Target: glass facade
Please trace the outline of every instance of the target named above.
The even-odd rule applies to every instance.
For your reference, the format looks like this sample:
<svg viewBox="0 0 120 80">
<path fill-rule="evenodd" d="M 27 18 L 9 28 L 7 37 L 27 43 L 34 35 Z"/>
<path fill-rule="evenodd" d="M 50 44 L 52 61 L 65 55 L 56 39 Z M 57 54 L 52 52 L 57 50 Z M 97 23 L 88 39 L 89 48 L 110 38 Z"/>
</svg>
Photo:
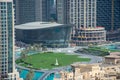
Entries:
<svg viewBox="0 0 120 80">
<path fill-rule="evenodd" d="M 14 47 L 13 42 L 13 21 L 12 16 L 13 18 L 12 13 L 12 4 L 13 3 L 9 2 L 7 4 L 7 26 L 8 26 L 6 31 L 7 31 L 8 38 L 7 36 L 8 40 L 8 66 L 9 64 L 8 68 L 8 72 L 11 73 L 13 70 L 13 45 Z"/>
<path fill-rule="evenodd" d="M 69 14 L 70 18 L 70 23 L 75 24 L 75 29 L 82 27 L 86 28 L 93 27 L 91 28 L 96 27 L 96 0 L 70 0 L 70 16 Z"/>
<path fill-rule="evenodd" d="M 100 29 L 103 27 L 100 27 L 100 28 L 96 26 L 96 20 L 97 10 L 96 12 L 97 8 L 97 0 L 57 0 L 57 8 L 58 22 L 61 23 L 67 23 L 63 20 L 69 20 L 68 23 L 74 24 L 74 26 L 72 30 L 72 35 L 71 33 L 72 37 L 71 38 L 74 44 L 78 45 L 76 46 L 85 45 L 83 44 L 87 45 L 95 43 L 102 43 L 106 41 L 106 30 L 105 32 L 104 27 L 102 31 L 98 29 Z M 101 38 L 96 37 L 95 39 L 93 35 L 93 37 L 89 37 L 92 35 L 90 34 L 95 35 L 104 35 L 99 37 Z M 95 31 L 93 30 L 97 30 L 97 32 Z M 99 0 L 101 1 L 103 0 Z M 101 4 L 100 2 L 99 4 Z M 68 14 L 68 18 L 67 16 Z"/>
<path fill-rule="evenodd" d="M 0 29 L 1 27 L 0 31 L 0 35 L 1 33 L 0 38 L 0 50 L 1 48 L 0 53 L 0 67 L 1 71 L 0 69 L 0 74 L 2 74 L 1 78 L 2 77 L 3 78 L 7 77 L 7 73 L 12 73 L 13 71 L 13 21 L 12 14 L 13 16 L 12 8 L 13 10 L 12 5 L 13 7 L 12 2 L 0 2 L 0 18 L 1 16 L 0 21 Z"/>
<path fill-rule="evenodd" d="M 16 9 L 16 23 L 18 23 L 22 24 L 23 23 L 35 21 L 35 0 L 16 0 L 15 7 Z M 15 1 L 15 0 L 14 0 L 14 1 Z"/>
<path fill-rule="evenodd" d="M 14 16 L 13 1 L 11 0 L 0 0 L 0 80 L 21 80 L 23 79 L 19 78 L 19 74 L 15 68 L 14 53 Z"/>
<path fill-rule="evenodd" d="M 0 80 L 21 80 L 19 77 L 19 75 L 17 71 L 15 71 L 15 67 L 14 56 L 14 21 L 13 17 L 14 19 L 13 13 L 14 15 L 13 8 L 13 4 L 12 0 L 0 0 Z"/>
<path fill-rule="evenodd" d="M 113 27 L 113 30 L 118 30 L 116 29 L 120 28 L 120 0 L 97 0 L 97 25 L 100 26 L 105 27 L 106 30 L 110 31 L 112 28 Z M 112 11 L 112 6 L 113 8 L 113 14 Z M 113 1 L 115 2 L 112 2 Z M 113 25 L 112 24 L 113 22 Z"/>
<path fill-rule="evenodd" d="M 50 8 L 51 8 L 50 4 L 51 0 L 14 0 L 15 6 L 15 11 L 16 15 L 15 13 L 16 23 L 17 25 L 26 23 L 30 22 L 41 21 L 49 21 L 50 19 Z"/>
<path fill-rule="evenodd" d="M 68 42 L 70 41 L 70 37 L 71 27 L 69 26 L 63 26 L 65 27 L 61 26 L 58 26 L 54 27 L 45 28 L 29 30 L 16 29 L 16 40 L 24 42 L 29 44 L 36 43 L 42 43 L 42 44 L 47 46 L 52 47 L 52 45 L 56 44 L 60 46 L 61 44 L 61 48 L 63 46 L 68 46 Z"/>
</svg>

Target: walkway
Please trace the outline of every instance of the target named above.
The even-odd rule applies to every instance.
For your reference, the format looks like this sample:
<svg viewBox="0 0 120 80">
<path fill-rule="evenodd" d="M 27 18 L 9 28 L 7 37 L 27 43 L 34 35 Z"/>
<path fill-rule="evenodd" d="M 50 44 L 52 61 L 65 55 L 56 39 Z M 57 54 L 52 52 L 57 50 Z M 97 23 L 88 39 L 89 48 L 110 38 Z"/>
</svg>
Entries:
<svg viewBox="0 0 120 80">
<path fill-rule="evenodd" d="M 89 55 L 87 54 L 76 53 L 73 51 L 75 51 L 81 47 L 76 47 L 78 48 L 61 48 L 53 50 L 51 51 L 56 52 L 63 52 L 67 54 L 74 55 L 78 55 L 83 58 L 90 58 L 91 60 L 89 63 L 88 61 L 87 64 L 94 63 L 102 62 L 103 58 L 98 56 Z M 65 69 L 65 67 L 58 67 L 60 68 L 53 69 L 49 71 L 50 70 L 33 70 L 35 71 L 44 72 L 43 75 L 37 80 L 45 80 L 50 74 L 58 72 Z M 29 70 L 29 68 L 22 67 L 22 66 L 17 65 L 15 66 L 22 69 L 26 69 Z M 80 62 L 82 63 L 86 63 L 87 62 Z"/>
<path fill-rule="evenodd" d="M 79 52 L 78 53 L 73 52 L 76 51 L 77 49 L 80 49 L 81 47 L 76 47 L 76 48 L 60 48 L 60 49 L 56 49 L 53 52 L 63 52 L 67 54 L 70 54 L 70 55 L 79 55 L 80 57 L 82 57 L 82 58 L 90 58 L 92 60 L 89 63 L 98 63 L 98 62 L 102 62 L 103 61 L 103 57 L 100 57 L 100 56 L 94 56 L 95 55 L 83 54 Z M 82 62 L 82 63 L 85 63 L 85 62 Z M 88 63 L 88 62 L 87 62 Z"/>
<path fill-rule="evenodd" d="M 47 71 L 49 72 L 45 72 L 38 80 L 46 80 L 49 75 L 53 73 L 56 73 L 56 71 Z"/>
</svg>

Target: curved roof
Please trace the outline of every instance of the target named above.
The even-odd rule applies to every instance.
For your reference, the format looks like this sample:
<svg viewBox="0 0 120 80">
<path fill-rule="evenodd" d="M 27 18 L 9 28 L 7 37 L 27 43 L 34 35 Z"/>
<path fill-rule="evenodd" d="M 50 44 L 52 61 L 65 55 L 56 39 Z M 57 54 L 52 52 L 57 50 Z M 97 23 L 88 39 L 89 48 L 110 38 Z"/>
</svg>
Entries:
<svg viewBox="0 0 120 80">
<path fill-rule="evenodd" d="M 105 28 L 103 27 L 91 27 L 93 28 L 89 27 L 87 28 L 81 28 L 81 30 L 84 30 L 93 31 L 96 30 L 94 31 L 99 30 L 105 30 Z"/>
<path fill-rule="evenodd" d="M 22 24 L 20 25 L 16 25 L 15 28 L 18 29 L 38 29 L 45 28 L 56 27 L 64 25 L 65 24 L 60 24 L 53 22 L 31 22 L 29 23 Z"/>
<path fill-rule="evenodd" d="M 0 2 L 12 2 L 12 0 L 0 0 Z"/>
</svg>

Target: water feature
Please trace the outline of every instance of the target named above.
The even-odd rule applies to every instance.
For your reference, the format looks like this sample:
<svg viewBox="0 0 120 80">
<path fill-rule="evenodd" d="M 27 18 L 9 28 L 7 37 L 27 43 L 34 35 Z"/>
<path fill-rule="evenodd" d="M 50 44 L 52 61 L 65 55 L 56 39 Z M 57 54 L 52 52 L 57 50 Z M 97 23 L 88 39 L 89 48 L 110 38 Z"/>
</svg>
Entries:
<svg viewBox="0 0 120 80">
<path fill-rule="evenodd" d="M 27 70 L 23 70 L 21 71 L 20 72 L 20 77 L 24 79 L 25 79 L 29 71 Z"/>
<path fill-rule="evenodd" d="M 33 80 L 37 80 L 41 77 L 39 76 L 42 76 L 43 72 L 39 72 L 35 71 L 34 73 Z"/>
<path fill-rule="evenodd" d="M 113 43 L 111 44 L 103 45 L 102 47 L 107 49 L 114 50 L 120 50 L 120 43 Z"/>
<path fill-rule="evenodd" d="M 21 51 L 22 50 L 18 51 L 15 51 L 15 54 L 16 58 L 20 57 Z M 30 55 L 38 53 L 37 51 L 29 51 L 28 55 Z"/>
<path fill-rule="evenodd" d="M 45 80 L 54 80 L 54 73 L 53 73 L 49 75 Z"/>
<path fill-rule="evenodd" d="M 29 70 L 26 70 L 24 69 L 20 71 L 20 77 L 24 79 L 25 80 L 26 77 L 29 72 Z M 43 72 L 40 72 L 34 71 L 34 75 L 32 80 L 37 80 L 42 76 Z"/>
<path fill-rule="evenodd" d="M 24 79 L 22 80 L 25 80 L 26 77 L 29 72 L 29 70 L 23 69 L 22 69 L 17 68 L 20 74 L 20 77 Z M 43 72 L 34 71 L 34 75 L 32 80 L 37 80 L 42 76 Z M 16 50 L 15 53 L 15 57 L 18 58 L 20 57 L 21 50 L 24 50 L 22 49 L 18 49 L 20 50 Z M 47 78 L 46 80 L 54 80 L 54 74 L 50 74 Z M 39 52 L 31 51 L 27 54 L 30 55 L 34 54 Z"/>
<path fill-rule="evenodd" d="M 113 50 L 117 49 L 117 46 L 115 45 L 104 45 L 106 46 L 102 46 L 105 47 L 106 49 L 110 49 Z"/>
</svg>

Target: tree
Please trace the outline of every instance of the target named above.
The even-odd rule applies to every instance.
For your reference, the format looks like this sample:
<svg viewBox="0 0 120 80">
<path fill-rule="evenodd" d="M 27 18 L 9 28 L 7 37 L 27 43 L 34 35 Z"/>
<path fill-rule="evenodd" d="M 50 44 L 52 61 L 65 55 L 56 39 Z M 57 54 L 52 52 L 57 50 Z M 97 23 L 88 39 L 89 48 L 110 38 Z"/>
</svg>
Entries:
<svg viewBox="0 0 120 80">
<path fill-rule="evenodd" d="M 26 50 L 22 50 L 21 54 L 20 55 L 21 60 L 23 61 L 26 57 L 27 55 L 26 56 L 27 51 Z"/>
<path fill-rule="evenodd" d="M 42 49 L 42 51 L 47 51 L 47 46 L 43 46 Z"/>
<path fill-rule="evenodd" d="M 34 46 L 35 50 L 40 51 L 40 49 L 42 46 L 42 44 L 34 44 Z"/>
<path fill-rule="evenodd" d="M 31 68 L 25 79 L 26 80 L 32 80 L 32 79 L 34 75 L 34 72 Z"/>
<path fill-rule="evenodd" d="M 41 51 L 42 49 L 42 43 L 38 44 L 38 50 Z"/>
</svg>

